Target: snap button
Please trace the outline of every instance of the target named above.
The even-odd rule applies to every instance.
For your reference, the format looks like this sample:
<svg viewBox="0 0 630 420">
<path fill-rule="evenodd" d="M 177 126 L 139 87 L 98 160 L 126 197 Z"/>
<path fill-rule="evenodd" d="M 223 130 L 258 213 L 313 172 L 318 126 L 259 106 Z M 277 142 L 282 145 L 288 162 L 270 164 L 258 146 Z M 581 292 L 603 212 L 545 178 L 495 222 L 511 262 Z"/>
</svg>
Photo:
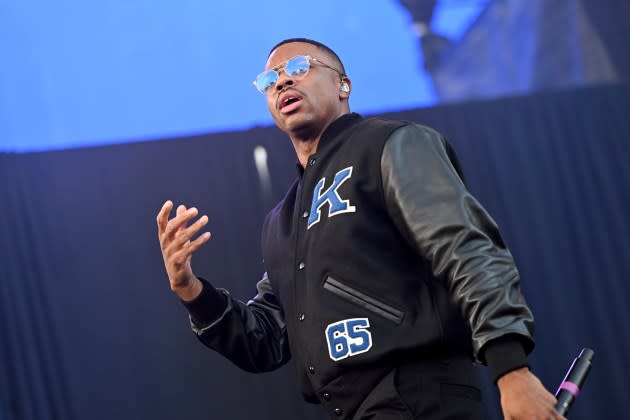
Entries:
<svg viewBox="0 0 630 420">
<path fill-rule="evenodd" d="M 305 317 L 305 314 L 304 313 L 300 313 L 297 318 L 300 321 L 304 321 Z"/>
<path fill-rule="evenodd" d="M 314 166 L 316 162 L 316 159 L 315 158 L 311 158 L 309 161 L 309 166 Z"/>
<path fill-rule="evenodd" d="M 300 262 L 298 268 L 300 269 L 298 270 L 302 270 L 306 267 L 305 266 L 304 262 Z"/>
<path fill-rule="evenodd" d="M 304 211 L 302 215 L 303 218 L 307 218 L 309 216 L 309 212 L 308 211 Z"/>
<path fill-rule="evenodd" d="M 313 366 L 308 366 L 308 370 L 310 374 L 314 374 L 315 372 L 315 367 Z"/>
<path fill-rule="evenodd" d="M 329 401 L 331 398 L 330 394 L 328 392 L 324 392 L 322 395 L 322 399 L 326 400 L 324 401 Z"/>
<path fill-rule="evenodd" d="M 335 415 L 340 416 L 343 414 L 343 410 L 339 408 L 335 408 L 334 411 Z"/>
</svg>

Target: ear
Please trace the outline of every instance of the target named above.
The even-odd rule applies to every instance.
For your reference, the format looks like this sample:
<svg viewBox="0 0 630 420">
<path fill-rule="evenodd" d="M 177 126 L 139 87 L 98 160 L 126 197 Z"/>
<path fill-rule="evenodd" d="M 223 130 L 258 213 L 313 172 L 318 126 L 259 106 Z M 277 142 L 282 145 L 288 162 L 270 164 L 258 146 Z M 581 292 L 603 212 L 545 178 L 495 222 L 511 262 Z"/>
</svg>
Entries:
<svg viewBox="0 0 630 420">
<path fill-rule="evenodd" d="M 352 83 L 350 79 L 346 77 L 345 77 L 341 79 L 339 87 L 339 95 L 340 99 L 346 99 L 350 96 Z"/>
</svg>

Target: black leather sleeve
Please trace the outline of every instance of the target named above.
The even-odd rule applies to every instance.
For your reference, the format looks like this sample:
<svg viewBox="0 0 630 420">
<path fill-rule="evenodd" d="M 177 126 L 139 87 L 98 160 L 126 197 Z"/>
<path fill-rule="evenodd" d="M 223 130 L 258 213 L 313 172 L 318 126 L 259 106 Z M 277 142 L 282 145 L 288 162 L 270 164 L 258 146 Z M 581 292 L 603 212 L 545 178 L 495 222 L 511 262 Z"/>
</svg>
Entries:
<svg viewBox="0 0 630 420">
<path fill-rule="evenodd" d="M 267 273 L 266 272 L 257 284 L 257 295 L 246 304 L 234 298 L 224 289 L 216 289 L 202 278 L 203 289 L 199 297 L 190 302 L 184 302 L 184 306 L 189 310 L 192 329 L 203 344 L 220 353 L 241 368 L 250 372 L 264 372 L 279 368 L 291 359 L 283 312 L 273 292 Z"/>
<path fill-rule="evenodd" d="M 434 276 L 444 281 L 452 298 L 471 327 L 473 348 L 477 358 L 485 362 L 482 348 L 491 341 L 503 336 L 517 337 L 528 354 L 533 347 L 533 317 L 520 291 L 520 279 L 511 254 L 500 235 L 497 225 L 480 204 L 468 191 L 453 164 L 454 154 L 441 135 L 428 127 L 411 124 L 396 130 L 386 142 L 381 159 L 383 193 L 388 211 L 401 232 L 426 260 L 430 261 Z"/>
</svg>

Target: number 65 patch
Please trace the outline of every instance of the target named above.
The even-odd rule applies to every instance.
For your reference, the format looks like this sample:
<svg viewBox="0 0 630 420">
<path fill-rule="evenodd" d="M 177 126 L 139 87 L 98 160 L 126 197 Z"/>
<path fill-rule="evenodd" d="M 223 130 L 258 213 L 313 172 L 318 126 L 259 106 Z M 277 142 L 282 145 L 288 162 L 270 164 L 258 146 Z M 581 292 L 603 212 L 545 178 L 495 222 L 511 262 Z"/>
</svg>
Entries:
<svg viewBox="0 0 630 420">
<path fill-rule="evenodd" d="M 333 361 L 337 361 L 369 351 L 372 346 L 372 338 L 371 333 L 367 330 L 370 326 L 368 318 L 353 318 L 343 320 L 330 324 L 326 327 L 325 334 L 328 346 L 329 356 Z"/>
</svg>

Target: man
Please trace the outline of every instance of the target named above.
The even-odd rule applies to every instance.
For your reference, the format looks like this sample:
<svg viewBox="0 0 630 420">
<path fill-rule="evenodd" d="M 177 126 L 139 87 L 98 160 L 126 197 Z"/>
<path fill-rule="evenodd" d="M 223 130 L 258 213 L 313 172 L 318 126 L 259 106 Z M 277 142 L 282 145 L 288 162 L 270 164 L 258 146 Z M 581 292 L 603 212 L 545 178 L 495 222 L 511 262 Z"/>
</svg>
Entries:
<svg viewBox="0 0 630 420">
<path fill-rule="evenodd" d="M 298 158 L 298 178 L 283 200 L 267 215 L 262 236 L 265 273 L 257 285 L 258 293 L 247 305 L 194 275 L 190 262 L 192 254 L 210 238 L 209 231 L 193 239 L 208 221 L 205 215 L 193 222 L 199 211 L 180 205 L 172 219 L 168 219 L 174 203 L 167 200 L 157 217 L 160 242 L 171 287 L 190 312 L 192 327 L 200 340 L 246 370 L 256 372 L 273 370 L 293 359 L 305 400 L 320 403 L 333 418 L 379 419 L 420 418 L 481 418 L 480 394 L 472 365 L 473 358 L 486 364 L 500 390 L 503 413 L 507 419 L 562 419 L 554 410 L 555 399 L 528 369 L 526 355 L 532 348 L 533 317 L 519 291 L 519 275 L 492 219 L 465 188 L 455 155 L 439 133 L 417 124 L 364 119 L 348 110 L 352 85 L 337 55 L 325 45 L 306 39 L 288 39 L 273 47 L 263 72 L 255 80 L 278 127 L 290 137 Z"/>
</svg>

